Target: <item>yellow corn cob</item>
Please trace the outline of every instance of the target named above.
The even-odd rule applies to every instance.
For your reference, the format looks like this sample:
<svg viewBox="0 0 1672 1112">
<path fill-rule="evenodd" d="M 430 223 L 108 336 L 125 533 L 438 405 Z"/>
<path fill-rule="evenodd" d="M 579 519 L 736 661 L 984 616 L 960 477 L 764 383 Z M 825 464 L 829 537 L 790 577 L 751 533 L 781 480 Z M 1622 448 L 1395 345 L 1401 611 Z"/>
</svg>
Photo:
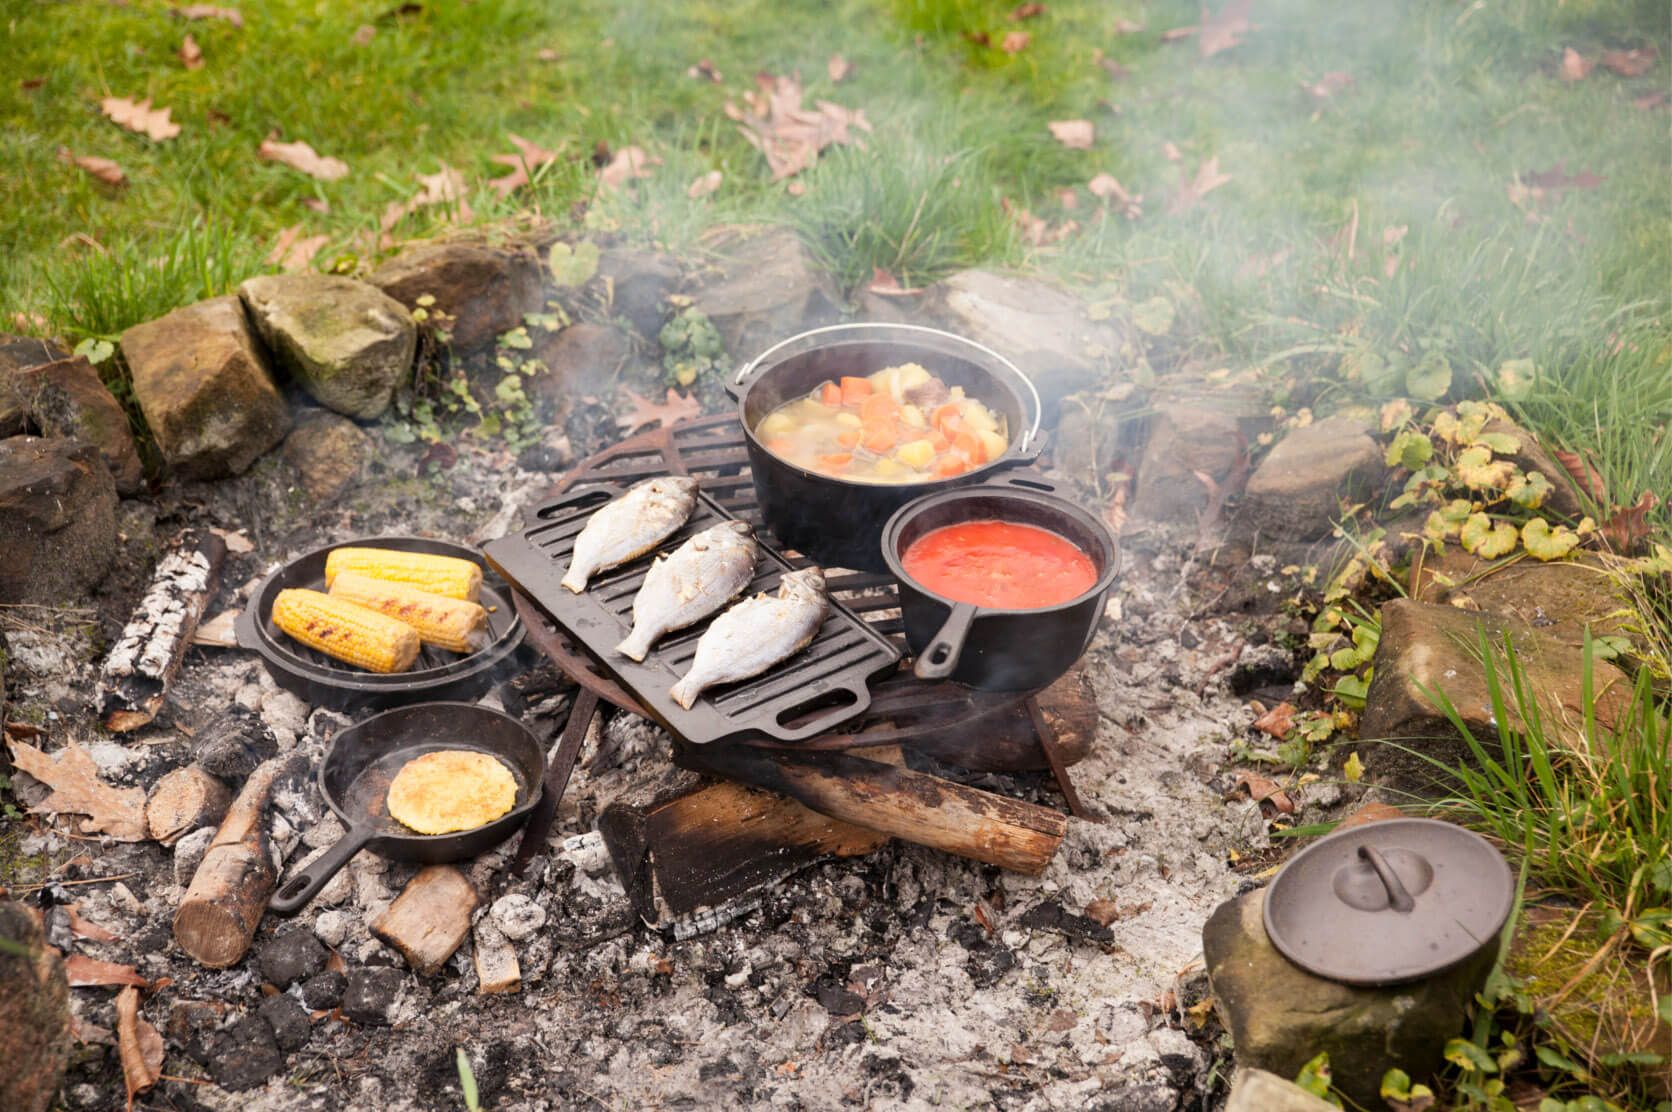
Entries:
<svg viewBox="0 0 1672 1112">
<path fill-rule="evenodd" d="M 470 560 L 434 554 L 365 547 L 343 547 L 328 553 L 325 571 L 326 587 L 330 587 L 340 572 L 355 572 L 378 579 L 404 583 L 431 593 L 474 602 L 478 601 L 482 578 L 482 569 Z"/>
<path fill-rule="evenodd" d="M 417 589 L 409 584 L 377 579 L 354 571 L 339 572 L 330 586 L 329 596 L 357 603 L 404 622 L 416 630 L 422 642 L 460 653 L 474 652 L 479 646 L 488 621 L 486 611 L 478 604 Z"/>
<path fill-rule="evenodd" d="M 420 641 L 417 631 L 403 622 L 356 603 L 311 590 L 284 589 L 274 598 L 271 619 L 280 630 L 306 645 L 341 660 L 373 672 L 386 673 L 402 672 L 410 668 L 419 653 Z"/>
</svg>

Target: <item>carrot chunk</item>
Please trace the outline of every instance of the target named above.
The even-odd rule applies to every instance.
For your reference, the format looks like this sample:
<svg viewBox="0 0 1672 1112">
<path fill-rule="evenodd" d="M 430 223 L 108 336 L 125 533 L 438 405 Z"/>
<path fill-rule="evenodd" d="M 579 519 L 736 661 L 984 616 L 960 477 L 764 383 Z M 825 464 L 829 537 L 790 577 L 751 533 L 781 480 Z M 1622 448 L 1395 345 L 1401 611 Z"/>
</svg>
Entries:
<svg viewBox="0 0 1672 1112">
<path fill-rule="evenodd" d="M 839 380 L 842 404 L 859 404 L 863 399 L 872 395 L 873 389 L 871 382 L 867 379 L 858 377 L 844 376 Z"/>
<path fill-rule="evenodd" d="M 846 469 L 852 461 L 852 453 L 837 453 L 818 456 L 816 461 L 819 469 L 824 471 L 839 472 Z"/>
<path fill-rule="evenodd" d="M 822 403 L 831 406 L 837 406 L 843 403 L 843 392 L 835 383 L 825 382 L 820 389 L 820 399 Z"/>
<path fill-rule="evenodd" d="M 788 456 L 793 450 L 794 444 L 788 437 L 780 437 L 767 440 L 765 444 L 768 450 L 779 456 Z"/>
<path fill-rule="evenodd" d="M 880 454 L 888 451 L 896 445 L 897 437 L 892 421 L 885 423 L 880 422 L 866 425 L 862 443 L 867 450 Z"/>
<path fill-rule="evenodd" d="M 844 448 L 851 449 L 860 443 L 861 433 L 859 429 L 844 429 L 836 438 L 839 445 Z"/>
<path fill-rule="evenodd" d="M 968 469 L 965 461 L 961 455 L 953 453 L 937 461 L 934 468 L 934 474 L 940 477 L 952 477 L 962 474 Z"/>
<path fill-rule="evenodd" d="M 862 401 L 860 408 L 860 415 L 865 424 L 870 425 L 874 423 L 892 422 L 897 413 L 897 407 L 892 397 L 885 393 L 873 393 Z"/>
<path fill-rule="evenodd" d="M 985 463 L 987 459 L 985 447 L 981 439 L 972 433 L 965 431 L 959 431 L 954 435 L 952 443 L 961 452 L 974 464 Z"/>
<path fill-rule="evenodd" d="M 959 407 L 954 404 L 946 404 L 935 409 L 932 416 L 931 423 L 935 428 L 947 431 L 946 426 L 949 422 L 959 419 Z"/>
</svg>

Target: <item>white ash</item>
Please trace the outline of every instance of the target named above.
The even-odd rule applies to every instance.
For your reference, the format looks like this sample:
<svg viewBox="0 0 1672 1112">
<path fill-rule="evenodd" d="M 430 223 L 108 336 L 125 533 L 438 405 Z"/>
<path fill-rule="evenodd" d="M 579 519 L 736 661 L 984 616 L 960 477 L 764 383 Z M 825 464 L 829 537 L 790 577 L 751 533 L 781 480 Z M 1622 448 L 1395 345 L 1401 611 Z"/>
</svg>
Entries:
<svg viewBox="0 0 1672 1112">
<path fill-rule="evenodd" d="M 345 829 L 334 814 L 322 813 L 316 820 L 302 828 L 302 843 L 310 848 L 319 849 L 329 847 L 339 841 L 346 833 Z"/>
<path fill-rule="evenodd" d="M 499 898 L 492 906 L 491 913 L 495 924 L 504 936 L 513 941 L 523 941 L 546 924 L 547 911 L 528 896 L 518 893 L 510 893 Z"/>
<path fill-rule="evenodd" d="M 366 933 L 355 929 L 363 924 L 361 918 L 356 912 L 334 908 L 329 908 L 318 913 L 313 922 L 313 931 L 316 937 L 326 945 L 334 949 L 340 949 L 353 936 Z"/>
<path fill-rule="evenodd" d="M 173 870 L 175 882 L 181 888 L 189 887 L 191 880 L 215 835 L 215 827 L 202 827 L 180 838 L 173 847 Z"/>
<path fill-rule="evenodd" d="M 243 709 L 256 713 L 260 711 L 263 698 L 266 692 L 259 683 L 247 683 L 238 689 L 234 697 L 234 702 Z"/>
</svg>

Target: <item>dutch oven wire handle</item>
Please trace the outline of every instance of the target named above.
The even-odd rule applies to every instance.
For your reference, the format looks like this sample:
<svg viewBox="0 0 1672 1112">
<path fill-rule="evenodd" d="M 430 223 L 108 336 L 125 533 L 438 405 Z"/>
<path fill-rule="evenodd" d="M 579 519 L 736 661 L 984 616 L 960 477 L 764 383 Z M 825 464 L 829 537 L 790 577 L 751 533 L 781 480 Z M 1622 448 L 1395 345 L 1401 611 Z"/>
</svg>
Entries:
<svg viewBox="0 0 1672 1112">
<path fill-rule="evenodd" d="M 1032 381 L 1012 361 L 979 342 L 939 329 L 909 324 L 838 324 L 808 330 L 782 340 L 743 365 L 725 388 L 735 398 L 740 397 L 742 387 L 761 365 L 783 348 L 810 338 L 833 333 L 849 333 L 869 327 L 917 333 L 927 337 L 943 338 L 971 347 L 1005 367 L 1024 385 L 1033 403 L 1032 424 L 1016 447 L 1024 453 L 1039 434 L 1043 411 L 1042 399 Z"/>
</svg>

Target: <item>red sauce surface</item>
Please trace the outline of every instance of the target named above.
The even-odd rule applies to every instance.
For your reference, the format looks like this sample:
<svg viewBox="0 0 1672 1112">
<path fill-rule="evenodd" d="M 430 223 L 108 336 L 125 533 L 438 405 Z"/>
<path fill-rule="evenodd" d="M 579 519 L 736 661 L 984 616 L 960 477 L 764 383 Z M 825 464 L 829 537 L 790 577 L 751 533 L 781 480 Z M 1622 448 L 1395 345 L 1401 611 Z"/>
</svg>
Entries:
<svg viewBox="0 0 1672 1112">
<path fill-rule="evenodd" d="M 901 561 L 906 574 L 931 592 L 949 599 L 997 609 L 1036 609 L 1066 602 L 1088 591 L 1097 581 L 1096 565 L 1086 553 L 1059 535 L 1039 527 L 998 521 L 974 521 L 935 529 L 911 543 Z"/>
</svg>

